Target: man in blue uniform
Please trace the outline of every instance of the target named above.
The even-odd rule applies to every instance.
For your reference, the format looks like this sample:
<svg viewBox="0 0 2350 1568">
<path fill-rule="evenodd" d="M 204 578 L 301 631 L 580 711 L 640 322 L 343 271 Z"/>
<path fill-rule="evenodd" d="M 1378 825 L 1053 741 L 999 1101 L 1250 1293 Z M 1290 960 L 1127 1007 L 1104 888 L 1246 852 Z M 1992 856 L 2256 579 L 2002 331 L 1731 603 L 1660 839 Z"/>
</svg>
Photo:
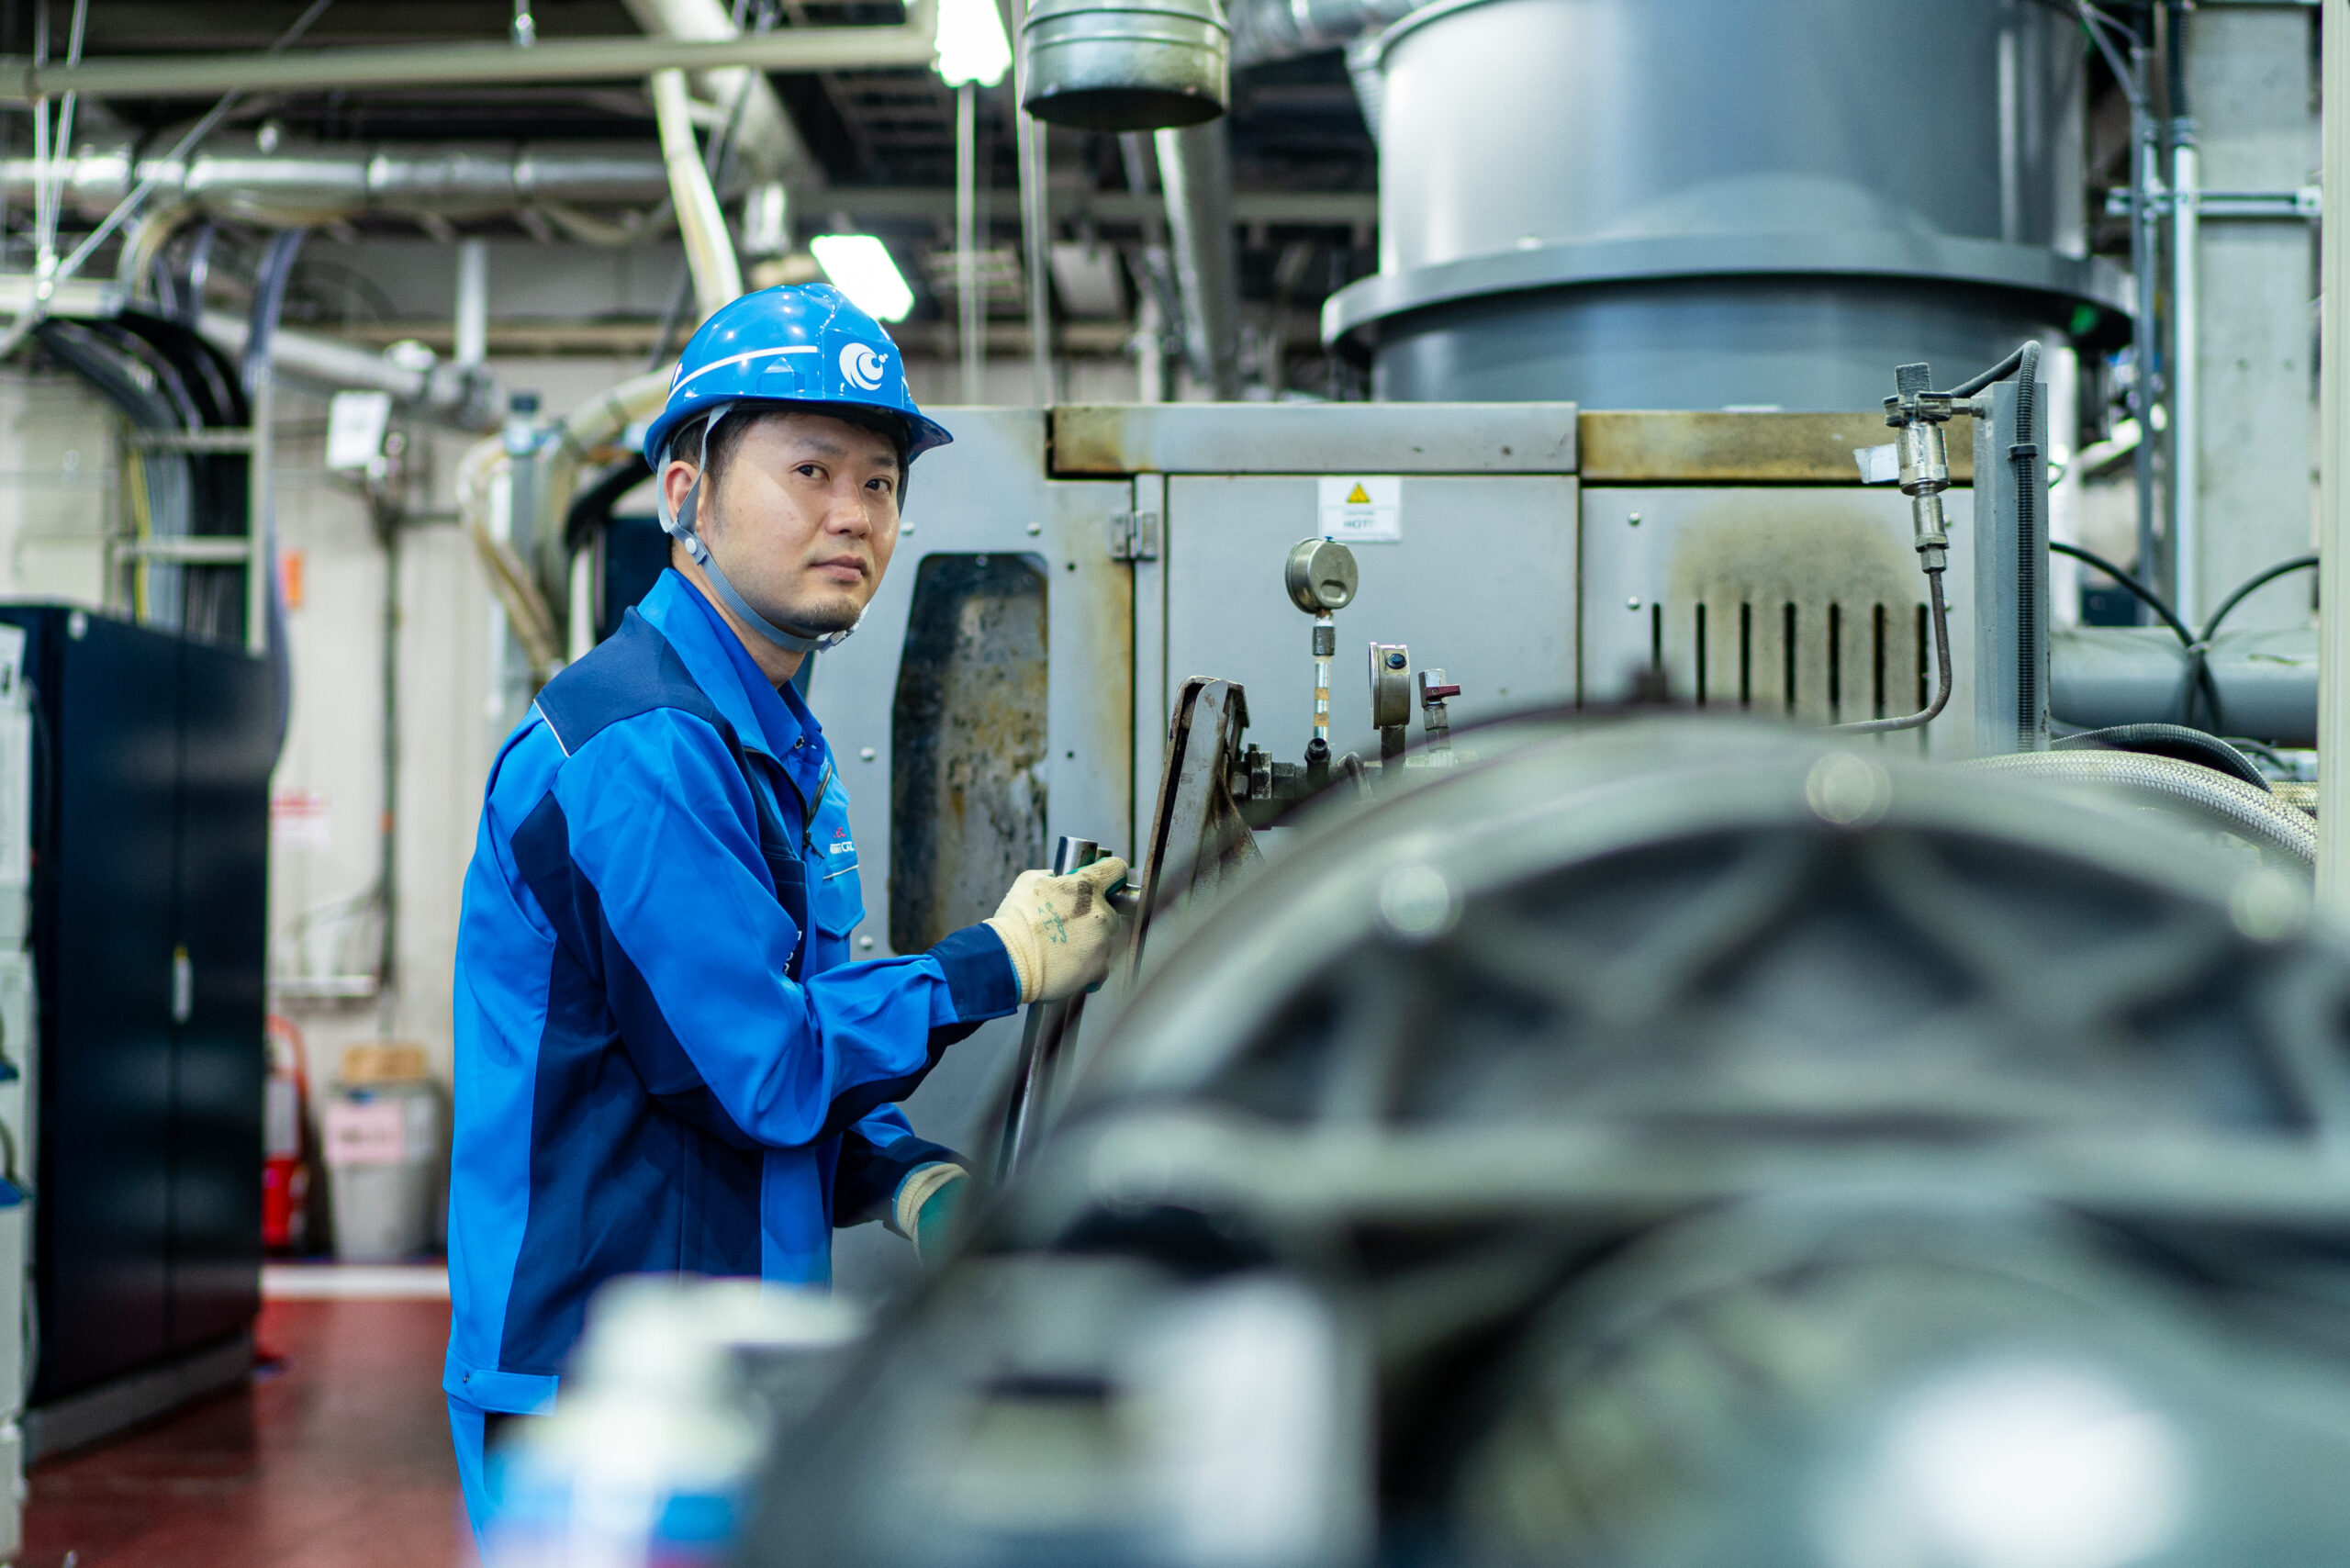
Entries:
<svg viewBox="0 0 2350 1568">
<path fill-rule="evenodd" d="M 954 1041 L 1025 1002 L 1074 995 L 1105 972 L 1116 917 L 1106 897 L 1125 868 L 1111 859 L 1066 878 L 1024 873 L 995 916 L 914 956 L 852 964 L 848 943 L 864 913 L 844 790 L 817 723 L 789 683 L 806 656 L 853 631 L 890 565 L 910 462 L 952 438 L 914 406 L 892 341 L 834 288 L 771 288 L 727 305 L 694 335 L 645 442 L 672 543 L 672 567 L 609 641 L 554 678 L 494 762 L 464 896 L 457 953 L 455 1119 L 450 1227 L 453 1329 L 444 1378 L 469 1509 L 480 1523 L 484 1434 L 504 1417 L 547 1409 L 592 1291 L 615 1275 L 649 1272 L 743 1275 L 808 1286 L 828 1282 L 832 1227 L 877 1217 L 922 1244 L 935 1244 L 967 1179 L 957 1155 L 918 1137 L 897 1107 Z"/>
</svg>

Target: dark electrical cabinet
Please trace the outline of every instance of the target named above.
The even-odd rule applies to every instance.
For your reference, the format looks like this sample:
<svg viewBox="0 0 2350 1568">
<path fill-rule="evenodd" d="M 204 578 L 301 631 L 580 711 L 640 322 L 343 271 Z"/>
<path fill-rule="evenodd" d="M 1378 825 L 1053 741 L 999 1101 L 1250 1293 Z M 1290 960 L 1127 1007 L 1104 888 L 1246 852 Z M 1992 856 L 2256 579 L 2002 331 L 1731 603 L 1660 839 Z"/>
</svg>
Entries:
<svg viewBox="0 0 2350 1568">
<path fill-rule="evenodd" d="M 240 1335 L 258 1310 L 268 779 L 272 764 L 273 701 L 267 666 L 242 652 L 60 607 L 1 606 L 0 620 L 27 629 L 25 668 L 36 711 L 33 813 L 33 939 L 39 1014 L 34 1290 L 39 1317 L 35 1406 Z"/>
</svg>

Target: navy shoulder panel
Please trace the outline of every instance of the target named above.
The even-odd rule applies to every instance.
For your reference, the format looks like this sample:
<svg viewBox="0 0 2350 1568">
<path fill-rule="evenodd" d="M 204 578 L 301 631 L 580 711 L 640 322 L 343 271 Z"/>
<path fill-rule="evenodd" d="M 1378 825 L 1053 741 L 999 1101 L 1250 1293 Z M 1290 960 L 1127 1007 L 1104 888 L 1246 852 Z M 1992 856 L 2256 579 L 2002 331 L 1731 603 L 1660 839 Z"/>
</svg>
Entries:
<svg viewBox="0 0 2350 1568">
<path fill-rule="evenodd" d="M 633 609 L 628 610 L 620 631 L 558 673 L 539 693 L 536 705 L 565 754 L 572 756 L 605 728 L 653 710 L 676 709 L 694 714 L 717 727 L 732 750 L 739 748 L 733 727 L 698 685 L 669 642 Z"/>
</svg>

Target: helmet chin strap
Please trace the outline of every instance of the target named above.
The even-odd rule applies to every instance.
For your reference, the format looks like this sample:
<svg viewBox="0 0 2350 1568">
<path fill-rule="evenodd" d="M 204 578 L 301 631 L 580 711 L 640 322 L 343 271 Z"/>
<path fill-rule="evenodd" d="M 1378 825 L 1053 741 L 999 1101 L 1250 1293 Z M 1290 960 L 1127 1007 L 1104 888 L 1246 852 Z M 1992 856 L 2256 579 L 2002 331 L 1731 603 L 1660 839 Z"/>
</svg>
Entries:
<svg viewBox="0 0 2350 1568">
<path fill-rule="evenodd" d="M 696 476 L 682 504 L 672 513 L 667 501 L 666 485 L 657 486 L 660 518 L 665 532 L 682 543 L 729 608 L 767 641 L 783 652 L 800 655 L 836 647 L 856 631 L 856 624 L 832 633 L 811 635 L 795 633 L 775 625 L 748 604 L 724 575 L 696 527 L 699 498 L 706 470 L 710 434 L 732 410 L 723 408 L 703 425 Z"/>
</svg>

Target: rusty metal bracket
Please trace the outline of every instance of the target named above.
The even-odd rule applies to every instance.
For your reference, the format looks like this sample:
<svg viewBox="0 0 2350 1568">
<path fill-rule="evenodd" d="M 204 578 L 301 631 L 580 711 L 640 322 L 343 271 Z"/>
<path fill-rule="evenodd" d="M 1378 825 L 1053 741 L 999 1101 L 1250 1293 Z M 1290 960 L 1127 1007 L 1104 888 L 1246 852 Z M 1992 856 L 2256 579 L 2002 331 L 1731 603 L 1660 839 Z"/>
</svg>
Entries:
<svg viewBox="0 0 2350 1568">
<path fill-rule="evenodd" d="M 1150 921 L 1159 907 L 1183 892 L 1212 890 L 1260 858 L 1254 838 L 1233 795 L 1232 779 L 1241 757 L 1241 737 L 1248 722 L 1245 690 L 1238 683 L 1193 676 L 1185 682 L 1175 704 L 1151 835 L 1139 876 L 1141 893 L 1133 937 L 1132 962 L 1138 968 Z"/>
</svg>

